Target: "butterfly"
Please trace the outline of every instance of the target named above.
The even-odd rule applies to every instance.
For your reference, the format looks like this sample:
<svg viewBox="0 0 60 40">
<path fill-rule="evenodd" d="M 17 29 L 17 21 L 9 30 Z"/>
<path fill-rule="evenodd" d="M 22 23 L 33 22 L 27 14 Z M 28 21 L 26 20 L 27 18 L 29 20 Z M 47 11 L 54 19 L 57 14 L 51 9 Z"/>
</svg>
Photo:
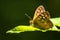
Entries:
<svg viewBox="0 0 60 40">
<path fill-rule="evenodd" d="M 50 13 L 48 11 L 46 11 L 43 5 L 40 5 L 39 7 L 38 6 L 34 14 L 33 19 L 29 16 L 26 13 L 25 15 L 27 16 L 29 19 L 31 19 L 31 20 L 29 21 L 30 22 L 30 25 L 28 26 L 27 25 L 20 25 L 15 27 L 16 27 L 10 30 L 8 30 L 6 33 L 21 33 L 21 32 L 25 32 L 25 31 L 36 31 L 37 30 L 37 31 L 42 31 L 42 32 L 45 32 L 50 30 L 41 30 L 41 29 L 50 29 L 51 31 L 60 31 L 60 29 L 58 29 L 56 26 L 60 26 L 60 17 L 59 18 L 51 18 Z M 50 28 L 52 28 L 51 30 Z M 53 25 L 56 25 L 56 26 Z M 57 20 L 59 20 L 57 21 Z M 30 25 L 31 25 L 31 26 Z M 37 27 L 37 28 L 36 28 Z"/>
<path fill-rule="evenodd" d="M 30 20 L 30 25 L 37 27 L 41 29 L 48 29 L 53 27 L 53 24 L 50 19 L 50 13 L 47 11 L 45 9 L 43 5 L 39 5 L 41 6 L 37 7 L 36 12 L 35 10 L 34 16 L 32 20 Z"/>
</svg>

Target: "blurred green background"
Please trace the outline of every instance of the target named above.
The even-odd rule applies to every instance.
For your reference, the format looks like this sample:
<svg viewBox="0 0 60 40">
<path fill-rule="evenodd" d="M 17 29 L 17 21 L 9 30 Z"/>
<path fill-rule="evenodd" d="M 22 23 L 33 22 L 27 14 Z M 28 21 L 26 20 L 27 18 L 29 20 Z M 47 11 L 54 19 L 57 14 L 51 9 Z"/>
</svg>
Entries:
<svg viewBox="0 0 60 40">
<path fill-rule="evenodd" d="M 0 11 L 0 31 L 1 31 L 0 33 L 1 33 L 0 35 L 3 37 L 0 37 L 1 38 L 1 40 L 3 40 L 4 38 L 6 39 L 5 36 L 8 37 L 6 36 L 7 34 L 5 34 L 6 31 L 15 27 L 15 26 L 18 26 L 18 25 L 29 25 L 29 21 L 30 19 L 28 17 L 25 16 L 25 13 L 26 13 L 33 18 L 34 13 L 36 8 L 40 5 L 43 5 L 47 11 L 48 10 L 50 12 L 50 14 L 53 19 L 54 17 L 60 17 L 60 0 L 0 0 L 0 8 L 1 8 L 1 11 Z M 51 37 L 51 35 L 47 32 L 49 35 Z M 45 37 L 42 36 L 42 39 L 41 40 Z M 38 33 L 35 33 L 39 35 L 39 32 Z M 52 39 L 52 38 L 56 38 L 52 36 L 52 38 L 51 38 Z M 36 35 L 32 37 L 36 37 Z M 57 36 L 59 33 L 57 33 Z M 34 39 L 34 40 L 37 40 L 37 39 Z M 30 35 L 32 35 L 32 33 Z M 12 35 L 9 35 L 12 36 Z M 37 36 L 40 37 L 40 36 Z M 44 34 L 44 33 L 42 35 Z M 51 33 L 51 34 L 53 34 Z M 1 34 L 3 34 L 1 35 Z M 46 36 L 47 34 L 45 36 Z M 26 40 L 28 40 L 26 39 Z M 19 35 L 19 34 L 18 34 Z M 27 34 L 26 34 L 27 35 Z M 41 34 L 40 34 L 41 35 Z M 2 35 L 3 35 L 3 36 Z M 27 37 L 28 37 L 28 36 Z M 38 38 L 39 39 L 39 38 Z M 59 38 L 58 38 L 59 39 Z M 16 39 L 15 39 L 16 40 Z"/>
</svg>

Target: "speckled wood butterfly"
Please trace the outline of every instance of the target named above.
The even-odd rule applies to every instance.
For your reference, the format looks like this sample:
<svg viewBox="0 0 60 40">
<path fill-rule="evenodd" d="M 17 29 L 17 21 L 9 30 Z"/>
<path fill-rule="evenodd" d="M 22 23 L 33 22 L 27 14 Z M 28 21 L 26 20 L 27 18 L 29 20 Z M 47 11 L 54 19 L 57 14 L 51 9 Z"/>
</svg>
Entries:
<svg viewBox="0 0 60 40">
<path fill-rule="evenodd" d="M 30 20 L 30 25 L 35 26 L 33 27 L 37 27 L 43 29 L 48 29 L 53 27 L 53 24 L 50 20 L 50 15 L 48 11 L 46 11 L 44 7 L 42 6 L 44 5 L 39 5 L 41 6 L 37 7 L 36 12 L 35 10 L 34 16 L 32 20 Z"/>
</svg>

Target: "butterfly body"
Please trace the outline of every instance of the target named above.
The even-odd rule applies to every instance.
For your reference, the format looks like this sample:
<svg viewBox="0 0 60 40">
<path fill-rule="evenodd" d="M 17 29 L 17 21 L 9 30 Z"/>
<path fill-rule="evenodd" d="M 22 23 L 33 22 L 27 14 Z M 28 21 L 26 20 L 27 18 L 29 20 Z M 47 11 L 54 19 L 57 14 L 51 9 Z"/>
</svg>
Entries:
<svg viewBox="0 0 60 40">
<path fill-rule="evenodd" d="M 33 19 L 33 20 L 30 21 L 30 24 L 33 26 L 37 26 L 38 28 L 47 29 L 54 27 L 53 26 L 53 24 L 50 20 L 50 16 L 49 12 L 45 10 L 43 6 L 42 5 L 40 6 L 36 9 Z"/>
</svg>

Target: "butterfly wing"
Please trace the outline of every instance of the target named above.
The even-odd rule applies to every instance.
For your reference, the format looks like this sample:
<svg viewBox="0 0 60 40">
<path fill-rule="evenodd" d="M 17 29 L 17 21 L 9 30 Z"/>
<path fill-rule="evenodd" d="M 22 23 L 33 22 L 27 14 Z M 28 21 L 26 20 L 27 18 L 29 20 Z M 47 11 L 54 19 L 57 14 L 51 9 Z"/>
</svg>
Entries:
<svg viewBox="0 0 60 40">
<path fill-rule="evenodd" d="M 43 6 L 44 5 L 40 5 L 36 10 L 34 14 L 33 21 L 42 13 L 46 11 L 45 10 Z"/>
<path fill-rule="evenodd" d="M 38 24 L 36 25 L 40 28 L 41 28 L 45 29 L 53 27 L 53 24 L 50 20 L 50 15 L 48 11 L 46 11 L 44 7 L 42 6 L 44 5 L 40 5 L 36 10 L 33 18 L 34 25 Z"/>
</svg>

